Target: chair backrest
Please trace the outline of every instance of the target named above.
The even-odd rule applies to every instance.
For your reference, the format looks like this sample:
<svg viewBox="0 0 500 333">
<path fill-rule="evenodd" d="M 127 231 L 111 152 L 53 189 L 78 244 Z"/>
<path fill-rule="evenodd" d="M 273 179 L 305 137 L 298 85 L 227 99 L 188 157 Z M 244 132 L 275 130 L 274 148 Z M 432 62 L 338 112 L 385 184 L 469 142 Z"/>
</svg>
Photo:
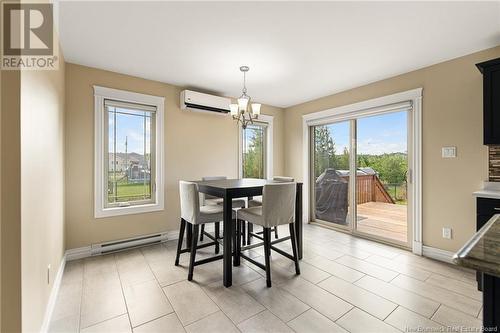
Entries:
<svg viewBox="0 0 500 333">
<path fill-rule="evenodd" d="M 274 181 L 287 182 L 294 182 L 294 178 L 290 177 L 282 176 L 274 176 L 273 179 Z"/>
<path fill-rule="evenodd" d="M 262 211 L 264 227 L 268 227 L 292 223 L 294 223 L 296 190 L 296 183 L 292 182 L 277 183 L 264 185 L 263 189 L 262 204 Z"/>
<path fill-rule="evenodd" d="M 196 225 L 200 214 L 200 209 L 199 196 L 198 185 L 195 183 L 184 181 L 179 182 L 180 199 L 181 213 L 181 217 L 188 222 Z"/>
<path fill-rule="evenodd" d="M 225 176 L 204 176 L 206 177 L 202 177 L 202 181 L 219 180 L 224 180 L 228 178 Z M 201 199 L 202 205 L 205 205 L 205 200 L 210 199 L 214 199 L 218 197 L 202 193 L 201 194 Z"/>
</svg>

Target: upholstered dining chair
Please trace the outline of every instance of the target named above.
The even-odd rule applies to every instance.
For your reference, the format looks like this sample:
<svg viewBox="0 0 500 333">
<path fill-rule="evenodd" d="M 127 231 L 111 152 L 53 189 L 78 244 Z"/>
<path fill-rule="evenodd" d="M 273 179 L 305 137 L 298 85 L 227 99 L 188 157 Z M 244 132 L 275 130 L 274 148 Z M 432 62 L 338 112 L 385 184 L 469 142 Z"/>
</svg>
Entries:
<svg viewBox="0 0 500 333">
<path fill-rule="evenodd" d="M 252 207 L 261 206 L 262 204 L 262 196 L 257 196 L 248 201 L 248 207 Z M 294 182 L 294 178 L 290 177 L 280 176 L 274 176 L 273 179 L 274 181 L 285 182 Z M 253 230 L 253 228 L 250 224 L 247 229 L 247 240 L 250 245 L 250 243 L 251 239 Z M 274 228 L 274 234 L 276 239 L 278 239 L 279 238 L 278 233 L 278 227 Z M 262 232 L 257 232 L 257 234 L 262 234 Z"/>
<path fill-rule="evenodd" d="M 202 193 L 200 194 L 201 200 L 201 206 L 208 205 L 223 205 L 223 198 L 221 198 Z M 242 208 L 246 207 L 246 201 L 243 199 L 233 199 L 232 204 L 232 208 L 235 209 Z M 202 177 L 202 181 L 219 180 L 224 180 L 228 178 L 225 176 L 206 176 Z M 214 225 L 214 229 L 215 227 L 214 234 L 216 239 L 220 239 L 220 224 L 219 222 Z M 211 237 L 205 231 L 205 227 L 206 226 L 202 225 L 200 235 L 200 242 L 204 240 L 204 235 L 207 235 L 207 237 Z M 245 230 L 242 231 L 245 232 Z"/>
<path fill-rule="evenodd" d="M 215 245 L 217 254 L 219 245 L 218 240 L 214 237 L 212 242 L 198 246 L 198 238 L 200 229 L 200 225 L 204 225 L 207 223 L 218 223 L 223 220 L 223 206 L 217 205 L 208 205 L 200 206 L 200 199 L 198 187 L 196 183 L 184 181 L 179 181 L 181 215 L 181 221 L 179 237 L 176 254 L 175 265 L 178 266 L 181 253 L 190 252 L 189 268 L 188 273 L 188 280 L 191 281 L 193 277 L 194 266 L 222 259 L 223 255 L 218 255 L 196 262 L 195 259 L 197 249 Z M 189 245 L 183 250 L 182 245 L 187 222 L 192 225 L 193 232 L 190 241 L 185 242 Z M 233 219 L 235 219 L 236 214 L 233 210 Z"/>
<path fill-rule="evenodd" d="M 251 262 L 266 271 L 266 282 L 268 287 L 271 287 L 271 272 L 270 261 L 271 249 L 288 258 L 294 261 L 296 274 L 300 275 L 300 270 L 298 258 L 297 240 L 295 230 L 295 223 L 294 219 L 295 213 L 296 183 L 276 183 L 263 186 L 262 206 L 255 206 L 238 210 L 238 218 L 253 224 L 263 226 L 263 241 L 265 262 L 265 266 L 258 262 L 241 254 L 239 245 L 236 248 L 235 254 L 238 262 L 240 256 Z M 274 247 L 271 243 L 271 229 L 285 224 L 289 224 L 290 237 L 293 255 L 291 255 L 278 248 Z M 236 243 L 239 244 L 239 238 Z M 236 236 L 239 237 L 239 232 Z"/>
</svg>

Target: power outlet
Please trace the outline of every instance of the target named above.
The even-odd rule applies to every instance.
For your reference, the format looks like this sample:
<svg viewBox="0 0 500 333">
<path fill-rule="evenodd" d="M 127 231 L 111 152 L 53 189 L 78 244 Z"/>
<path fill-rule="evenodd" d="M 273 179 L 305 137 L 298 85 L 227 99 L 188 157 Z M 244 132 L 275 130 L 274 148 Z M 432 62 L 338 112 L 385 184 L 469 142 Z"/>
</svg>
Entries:
<svg viewBox="0 0 500 333">
<path fill-rule="evenodd" d="M 50 279 L 51 273 L 50 275 L 51 269 L 51 265 L 50 263 L 47 267 L 47 284 L 50 284 Z"/>
<path fill-rule="evenodd" d="M 452 237 L 452 229 L 448 227 L 444 227 L 442 230 L 442 237 L 447 239 L 451 239 Z"/>
</svg>

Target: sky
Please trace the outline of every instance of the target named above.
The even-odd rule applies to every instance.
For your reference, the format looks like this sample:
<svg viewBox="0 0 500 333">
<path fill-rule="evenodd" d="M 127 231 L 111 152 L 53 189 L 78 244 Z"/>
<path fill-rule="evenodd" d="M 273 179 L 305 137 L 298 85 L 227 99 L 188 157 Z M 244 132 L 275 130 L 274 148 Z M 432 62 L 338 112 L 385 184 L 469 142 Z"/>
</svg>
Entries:
<svg viewBox="0 0 500 333">
<path fill-rule="evenodd" d="M 386 153 L 407 152 L 407 111 L 401 111 L 392 113 L 362 118 L 357 120 L 357 148 L 358 154 L 370 154 L 377 155 Z M 350 125 L 348 120 L 342 122 L 328 125 L 331 135 L 336 147 L 336 153 L 341 154 L 344 150 L 344 146 L 349 149 Z"/>
<path fill-rule="evenodd" d="M 125 142 L 127 137 L 128 145 L 128 153 L 134 152 L 143 155 L 144 153 L 144 116 L 145 112 L 142 112 L 127 110 L 130 114 L 124 115 L 126 114 L 116 113 L 117 130 L 116 137 L 116 152 L 125 153 Z M 108 121 L 109 125 L 109 151 L 113 152 L 114 120 L 113 113 L 109 113 L 109 117 Z M 146 129 L 146 137 L 147 141 L 145 145 L 149 145 L 150 123 L 149 118 L 147 118 Z"/>
</svg>

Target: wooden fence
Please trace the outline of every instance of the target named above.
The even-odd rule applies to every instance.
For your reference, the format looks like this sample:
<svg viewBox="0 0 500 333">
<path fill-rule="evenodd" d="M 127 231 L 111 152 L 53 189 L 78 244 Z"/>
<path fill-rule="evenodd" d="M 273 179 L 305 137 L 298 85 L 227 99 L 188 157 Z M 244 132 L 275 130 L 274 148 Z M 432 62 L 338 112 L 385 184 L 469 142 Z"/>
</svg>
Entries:
<svg viewBox="0 0 500 333">
<path fill-rule="evenodd" d="M 361 204 L 369 202 L 381 202 L 390 203 L 394 204 L 395 202 L 389 194 L 380 180 L 377 175 L 358 175 L 356 178 L 357 200 L 357 204 Z M 342 176 L 342 178 L 348 181 L 350 176 Z"/>
</svg>

